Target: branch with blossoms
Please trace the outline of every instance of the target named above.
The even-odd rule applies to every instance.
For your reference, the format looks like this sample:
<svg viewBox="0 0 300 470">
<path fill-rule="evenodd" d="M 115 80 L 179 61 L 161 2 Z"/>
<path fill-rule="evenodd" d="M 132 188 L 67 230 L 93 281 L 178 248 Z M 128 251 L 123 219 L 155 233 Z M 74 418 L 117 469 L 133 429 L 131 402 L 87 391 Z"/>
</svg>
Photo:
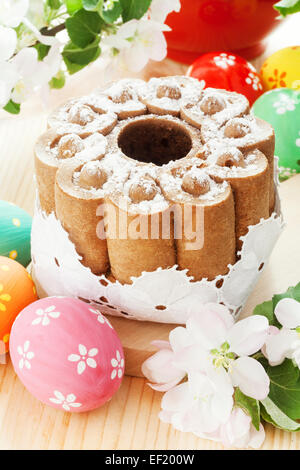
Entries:
<svg viewBox="0 0 300 470">
<path fill-rule="evenodd" d="M 167 47 L 163 32 L 170 29 L 164 23 L 169 12 L 180 10 L 180 0 L 0 0 L 0 108 L 17 115 L 20 111 L 20 105 L 34 93 L 47 91 L 51 88 L 60 88 L 64 86 L 67 74 L 74 74 L 93 62 L 100 56 L 109 57 L 112 61 L 112 66 L 135 72 L 140 71 L 150 59 L 159 61 L 166 57 Z"/>
<path fill-rule="evenodd" d="M 170 332 L 169 341 L 158 341 L 153 343 L 159 351 L 145 361 L 142 367 L 143 374 L 152 382 L 150 385 L 153 389 L 164 393 L 161 404 L 160 419 L 164 422 L 183 432 L 191 432 L 199 437 L 221 442 L 227 447 L 246 448 L 258 448 L 263 444 L 265 437 L 263 421 L 287 431 L 300 431 L 300 425 L 300 333 L 300 283 L 295 287 L 290 288 L 283 294 L 275 295 L 272 300 L 257 306 L 251 316 L 235 323 L 233 318 L 226 306 L 211 303 L 200 306 L 198 312 L 189 318 L 185 327 L 178 327 Z"/>
</svg>

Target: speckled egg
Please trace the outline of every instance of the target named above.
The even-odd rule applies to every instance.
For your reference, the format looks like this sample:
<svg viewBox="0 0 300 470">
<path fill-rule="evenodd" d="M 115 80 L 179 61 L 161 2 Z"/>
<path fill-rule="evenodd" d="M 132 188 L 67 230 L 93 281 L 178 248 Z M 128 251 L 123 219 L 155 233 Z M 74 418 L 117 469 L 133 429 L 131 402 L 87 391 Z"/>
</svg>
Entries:
<svg viewBox="0 0 300 470">
<path fill-rule="evenodd" d="M 19 262 L 24 266 L 28 265 L 31 259 L 30 250 L 30 237 L 32 221 L 32 217 L 24 211 L 24 210 L 13 204 L 5 201 L 0 201 L 0 255 L 6 256 Z"/>
<path fill-rule="evenodd" d="M 300 91 L 292 90 L 288 88 L 279 88 L 270 91 L 262 95 L 254 104 L 252 110 L 255 116 L 263 119 L 271 124 L 275 131 L 275 153 L 279 158 L 279 166 L 300 172 Z"/>
<path fill-rule="evenodd" d="M 261 76 L 265 89 L 268 90 L 283 87 L 288 87 L 293 89 L 300 90 L 300 46 L 295 46 L 289 47 L 280 50 L 271 55 L 263 64 L 261 70 Z"/>
<path fill-rule="evenodd" d="M 5 350 L 8 351 L 10 333 L 12 325 L 17 315 L 28 305 L 38 299 L 35 287 L 30 275 L 22 265 L 11 259 L 6 257 L 0 256 L 0 336 L 1 346 L 5 345 Z"/>
<path fill-rule="evenodd" d="M 10 353 L 13 365 L 18 376 L 29 392 L 44 403 L 62 410 L 73 412 L 81 412 L 91 410 L 99 407 L 109 400 L 119 388 L 124 374 L 124 357 L 121 343 L 115 331 L 107 319 L 99 312 L 80 300 L 64 297 L 49 297 L 41 299 L 25 308 L 17 318 L 12 328 L 10 344 Z"/>
</svg>

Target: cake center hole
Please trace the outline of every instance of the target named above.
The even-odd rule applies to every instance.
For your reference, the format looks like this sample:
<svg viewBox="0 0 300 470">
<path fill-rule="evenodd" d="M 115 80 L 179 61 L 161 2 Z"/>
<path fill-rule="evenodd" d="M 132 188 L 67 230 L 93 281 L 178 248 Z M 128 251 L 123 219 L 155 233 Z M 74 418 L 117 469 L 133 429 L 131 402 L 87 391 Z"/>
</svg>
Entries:
<svg viewBox="0 0 300 470">
<path fill-rule="evenodd" d="M 192 141 L 190 136 L 186 129 L 181 125 L 175 122 L 166 120 L 150 120 L 146 119 L 129 123 L 120 133 L 118 140 L 118 144 L 124 154 L 138 161 L 148 163 L 153 163 L 160 166 L 167 163 L 172 160 L 177 160 L 186 156 L 192 148 Z"/>
</svg>

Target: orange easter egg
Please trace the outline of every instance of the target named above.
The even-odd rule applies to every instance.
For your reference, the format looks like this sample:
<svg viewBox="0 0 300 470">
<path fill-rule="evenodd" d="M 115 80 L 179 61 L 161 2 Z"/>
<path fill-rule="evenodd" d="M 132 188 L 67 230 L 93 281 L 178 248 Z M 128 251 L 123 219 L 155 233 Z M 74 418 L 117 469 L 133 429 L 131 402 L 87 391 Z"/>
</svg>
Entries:
<svg viewBox="0 0 300 470">
<path fill-rule="evenodd" d="M 1 351 L 5 346 L 5 351 L 8 351 L 9 345 L 9 338 L 12 325 L 15 319 L 22 309 L 38 299 L 35 286 L 30 275 L 21 264 L 9 258 L 0 256 L 0 333 Z"/>
</svg>

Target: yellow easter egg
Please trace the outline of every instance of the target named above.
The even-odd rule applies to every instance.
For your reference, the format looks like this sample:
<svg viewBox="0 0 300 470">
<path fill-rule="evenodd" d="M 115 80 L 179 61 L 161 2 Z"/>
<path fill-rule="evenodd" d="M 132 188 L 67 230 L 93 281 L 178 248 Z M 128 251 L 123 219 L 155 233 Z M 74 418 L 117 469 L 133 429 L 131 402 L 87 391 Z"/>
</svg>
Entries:
<svg viewBox="0 0 300 470">
<path fill-rule="evenodd" d="M 261 70 L 261 76 L 264 87 L 267 90 L 283 87 L 291 88 L 296 90 L 300 90 L 300 46 L 295 46 L 289 47 L 280 50 L 271 55 L 263 64 Z"/>
</svg>

